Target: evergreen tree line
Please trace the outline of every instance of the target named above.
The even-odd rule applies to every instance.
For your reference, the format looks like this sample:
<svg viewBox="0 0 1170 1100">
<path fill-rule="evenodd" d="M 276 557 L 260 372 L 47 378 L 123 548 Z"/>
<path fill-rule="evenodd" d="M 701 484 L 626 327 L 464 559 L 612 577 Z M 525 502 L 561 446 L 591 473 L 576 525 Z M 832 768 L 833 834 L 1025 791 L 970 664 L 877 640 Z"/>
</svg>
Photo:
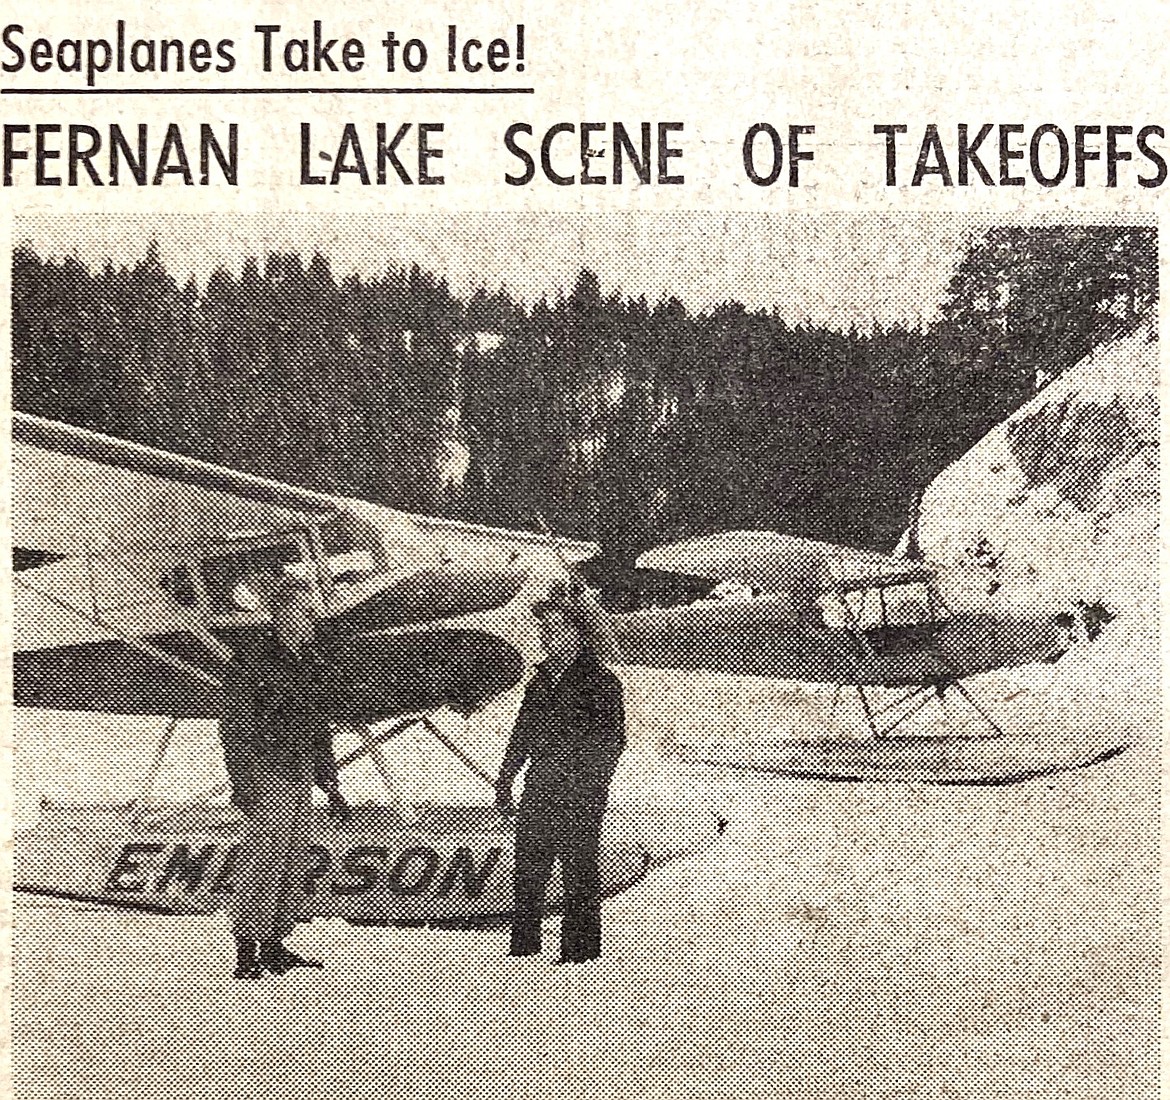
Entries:
<svg viewBox="0 0 1170 1100">
<path fill-rule="evenodd" d="M 419 267 L 389 267 L 381 276 L 336 278 L 322 255 L 274 254 L 246 261 L 239 275 L 217 269 L 203 286 L 175 281 L 152 242 L 136 264 L 93 271 L 73 257 L 57 263 L 18 246 L 13 265 L 13 400 L 16 408 L 291 483 L 407 508 L 507 526 L 532 526 L 537 515 L 559 532 L 597 539 L 616 557 L 683 535 L 734 527 L 763 528 L 888 549 L 902 529 L 911 495 L 1034 392 L 1038 379 L 1056 376 L 1098 344 L 1131 328 L 1157 300 L 1155 231 L 1128 227 L 1003 228 L 973 237 L 931 324 L 841 330 L 784 321 L 779 310 L 749 310 L 735 301 L 696 313 L 671 296 L 655 302 L 601 289 L 597 275 L 582 269 L 570 292 L 525 305 L 504 291 L 455 296 L 444 279 Z"/>
</svg>

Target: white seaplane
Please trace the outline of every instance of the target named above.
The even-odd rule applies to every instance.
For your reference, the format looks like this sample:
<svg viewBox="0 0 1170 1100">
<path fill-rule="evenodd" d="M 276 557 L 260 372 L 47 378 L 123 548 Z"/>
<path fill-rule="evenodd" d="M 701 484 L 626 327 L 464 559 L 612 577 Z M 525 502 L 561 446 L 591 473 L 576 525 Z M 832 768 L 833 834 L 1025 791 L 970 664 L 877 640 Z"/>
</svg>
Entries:
<svg viewBox="0 0 1170 1100">
<path fill-rule="evenodd" d="M 431 718 L 444 707 L 466 715 L 519 684 L 527 670 L 519 649 L 499 633 L 466 624 L 511 602 L 530 578 L 559 571 L 598 552 L 594 544 L 420 516 L 295 488 L 21 413 L 13 415 L 14 702 L 21 707 L 167 718 L 165 730 L 145 770 L 141 796 L 127 806 L 45 806 L 35 827 L 16 836 L 14 886 L 20 892 L 164 913 L 209 911 L 222 906 L 232 889 L 242 818 L 223 802 L 225 783 L 184 804 L 158 804 L 152 790 L 181 720 L 215 718 L 222 712 L 222 675 L 236 648 L 269 625 L 264 594 L 289 571 L 316 586 L 324 658 L 345 685 L 333 722 L 353 734 L 358 746 L 338 762 L 343 768 L 369 757 L 395 795 L 395 803 L 358 805 L 345 829 L 320 814 L 302 859 L 303 917 L 338 916 L 359 923 L 458 926 L 506 920 L 511 910 L 512 832 L 491 807 L 425 805 L 403 816 L 383 748 L 409 728 L 422 726 L 488 785 L 492 777 Z M 638 882 L 656 865 L 714 842 L 723 828 L 717 814 L 615 811 L 607 818 L 601 853 L 602 890 L 608 897 Z M 559 887 L 554 877 L 548 904 L 556 911 Z"/>
<path fill-rule="evenodd" d="M 1105 762 L 1130 747 L 1125 730 L 1107 739 L 1005 730 L 1003 699 L 990 700 L 989 682 L 1044 682 L 1071 646 L 1068 609 L 1000 606 L 980 567 L 945 569 L 922 559 L 917 543 L 915 506 L 902 551 L 891 555 L 760 530 L 725 531 L 651 549 L 625 571 L 590 560 L 581 564 L 601 588 L 623 661 L 632 667 L 706 672 L 748 685 L 751 677 L 795 682 L 807 696 L 829 688 L 832 702 L 818 707 L 816 735 L 784 730 L 785 715 L 778 715 L 777 735 L 769 738 L 718 738 L 670 746 L 677 757 L 703 765 L 823 781 L 892 781 L 954 786 L 997 786 L 1036 779 Z M 1113 616 L 1099 607 L 1097 626 L 1085 619 L 1090 638 Z M 1026 695 L 1027 689 L 1013 687 L 1011 697 Z"/>
</svg>

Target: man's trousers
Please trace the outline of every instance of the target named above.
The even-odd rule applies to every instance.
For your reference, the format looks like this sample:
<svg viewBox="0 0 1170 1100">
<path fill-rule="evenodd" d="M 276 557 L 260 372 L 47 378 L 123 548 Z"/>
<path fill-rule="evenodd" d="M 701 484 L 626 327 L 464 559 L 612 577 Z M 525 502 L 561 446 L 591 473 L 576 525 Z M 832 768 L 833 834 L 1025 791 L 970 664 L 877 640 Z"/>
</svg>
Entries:
<svg viewBox="0 0 1170 1100">
<path fill-rule="evenodd" d="M 570 961 L 583 961 L 599 957 L 601 944 L 601 890 L 599 870 L 600 831 L 603 813 L 592 808 L 579 814 L 572 814 L 562 807 L 555 812 L 525 811 L 523 806 L 517 821 L 514 875 L 514 910 L 511 940 L 511 954 L 523 955 L 539 952 L 541 945 L 541 927 L 546 891 L 554 860 L 560 859 L 564 891 L 564 912 L 561 929 L 561 958 Z"/>
<path fill-rule="evenodd" d="M 266 775 L 254 788 L 254 802 L 247 814 L 249 822 L 242 840 L 231 908 L 233 932 L 237 940 L 279 942 L 289 935 L 295 926 L 297 906 L 304 896 L 304 884 L 296 875 L 307 846 L 312 809 L 312 781 L 296 782 Z"/>
</svg>

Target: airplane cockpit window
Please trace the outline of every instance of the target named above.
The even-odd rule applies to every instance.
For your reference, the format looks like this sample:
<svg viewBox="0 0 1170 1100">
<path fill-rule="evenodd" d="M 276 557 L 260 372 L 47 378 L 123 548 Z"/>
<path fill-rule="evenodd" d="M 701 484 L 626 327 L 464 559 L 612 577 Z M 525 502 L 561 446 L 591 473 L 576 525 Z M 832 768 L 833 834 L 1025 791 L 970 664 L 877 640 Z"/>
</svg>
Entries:
<svg viewBox="0 0 1170 1100">
<path fill-rule="evenodd" d="M 212 615 L 231 616 L 261 612 L 267 607 L 269 597 L 289 567 L 303 562 L 302 549 L 295 541 L 268 546 L 243 548 L 223 556 L 203 560 L 200 568 Z"/>
<path fill-rule="evenodd" d="M 931 591 L 929 582 L 915 582 L 861 587 L 845 594 L 845 603 L 855 630 L 869 631 L 900 627 L 923 626 L 939 622 L 944 616 L 942 607 Z"/>
</svg>

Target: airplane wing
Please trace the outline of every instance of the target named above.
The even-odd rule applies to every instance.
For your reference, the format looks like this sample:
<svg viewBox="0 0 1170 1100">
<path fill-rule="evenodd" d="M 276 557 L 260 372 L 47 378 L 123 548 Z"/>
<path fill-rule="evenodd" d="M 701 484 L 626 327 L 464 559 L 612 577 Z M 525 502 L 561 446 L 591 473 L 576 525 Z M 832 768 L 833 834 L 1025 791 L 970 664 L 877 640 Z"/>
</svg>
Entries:
<svg viewBox="0 0 1170 1100">
<path fill-rule="evenodd" d="M 296 487 L 29 414 L 13 412 L 12 512 L 13 546 L 31 564 L 47 556 L 156 554 L 162 549 L 212 543 L 261 533 L 317 527 L 334 520 L 353 534 L 367 533 L 391 559 L 398 549 L 413 562 L 451 557 L 451 546 L 506 552 L 513 558 L 552 552 L 570 561 L 582 561 L 599 553 L 595 543 L 420 515 Z"/>
<path fill-rule="evenodd" d="M 337 502 L 319 494 L 16 411 L 12 423 L 12 506 L 13 546 L 22 551 L 68 556 L 156 552 L 161 548 L 219 541 L 246 532 L 296 529 L 319 524 L 339 513 Z"/>
<path fill-rule="evenodd" d="M 116 702 L 130 713 L 179 713 L 158 685 L 178 671 L 197 681 L 192 708 L 207 708 L 206 692 L 234 648 L 268 627 L 267 596 L 283 571 L 318 581 L 323 625 L 334 644 L 495 610 L 512 600 L 528 580 L 597 554 L 596 544 L 425 516 L 299 488 L 23 413 L 13 413 L 12 523 L 15 575 L 14 625 L 18 704 L 60 678 L 74 682 L 87 662 L 99 661 L 111 681 L 138 684 L 130 704 L 120 695 Z M 113 692 L 109 698 L 78 698 L 80 710 L 114 706 Z"/>
<path fill-rule="evenodd" d="M 685 540 L 646 551 L 636 560 L 637 567 L 706 578 L 714 584 L 734 580 L 753 585 L 764 593 L 787 593 L 800 589 L 823 589 L 828 583 L 845 584 L 877 579 L 906 572 L 907 563 L 878 552 L 840 546 L 825 542 L 786 535 L 771 531 L 735 530 Z"/>
</svg>

